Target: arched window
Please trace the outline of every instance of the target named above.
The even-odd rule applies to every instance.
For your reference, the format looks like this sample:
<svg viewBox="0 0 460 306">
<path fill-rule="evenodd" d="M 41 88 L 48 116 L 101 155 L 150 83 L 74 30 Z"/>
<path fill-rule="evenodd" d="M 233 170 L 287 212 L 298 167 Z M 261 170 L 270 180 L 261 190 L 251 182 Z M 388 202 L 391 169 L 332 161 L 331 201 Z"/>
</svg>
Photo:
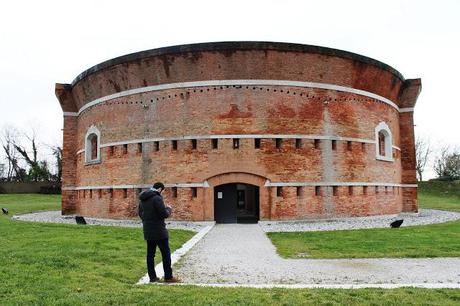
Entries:
<svg viewBox="0 0 460 306">
<path fill-rule="evenodd" d="M 376 156 L 376 159 L 381 160 L 389 161 L 393 161 L 392 150 L 392 135 L 390 130 L 387 124 L 382 121 L 375 129 Z"/>
<path fill-rule="evenodd" d="M 88 163 L 96 163 L 100 162 L 100 132 L 95 126 L 91 126 L 88 130 L 85 137 L 85 162 Z"/>
</svg>

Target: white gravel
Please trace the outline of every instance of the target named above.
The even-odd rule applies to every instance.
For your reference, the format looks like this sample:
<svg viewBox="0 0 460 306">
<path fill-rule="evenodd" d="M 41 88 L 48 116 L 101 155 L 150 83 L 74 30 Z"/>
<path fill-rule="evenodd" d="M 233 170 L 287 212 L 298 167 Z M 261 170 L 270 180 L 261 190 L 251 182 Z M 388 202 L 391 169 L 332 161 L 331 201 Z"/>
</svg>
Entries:
<svg viewBox="0 0 460 306">
<path fill-rule="evenodd" d="M 324 231 L 375 228 L 387 228 L 392 221 L 399 219 L 404 219 L 402 227 L 409 226 L 422 225 L 447 222 L 460 219 L 460 213 L 429 209 L 420 209 L 419 213 L 410 213 L 395 215 L 346 218 L 325 219 L 319 220 L 283 221 L 258 221 L 264 232 L 282 232 L 305 231 Z M 25 221 L 55 223 L 76 224 L 75 215 L 67 215 L 63 216 L 60 211 L 45 211 L 13 216 L 11 219 Z M 141 220 L 122 220 L 85 217 L 86 222 L 90 225 L 133 227 L 142 227 Z M 214 223 L 214 221 L 193 222 L 189 221 L 166 221 L 167 228 L 174 229 L 184 229 L 198 232 L 205 227 Z"/>
<path fill-rule="evenodd" d="M 420 209 L 419 213 L 404 213 L 397 215 L 376 216 L 345 218 L 340 218 L 317 220 L 287 221 L 259 221 L 259 224 L 265 232 L 284 232 L 307 231 L 321 231 L 344 230 L 358 229 L 375 228 L 386 228 L 390 227 L 390 223 L 398 219 L 404 219 L 403 223 L 401 227 L 420 225 L 424 225 L 452 221 L 460 219 L 460 213 L 454 212 L 430 209 Z"/>
<path fill-rule="evenodd" d="M 42 212 L 38 212 L 13 216 L 12 219 L 16 220 L 25 221 L 38 222 L 53 223 L 76 224 L 75 215 L 67 215 L 63 216 L 60 211 L 44 211 Z M 112 226 L 129 227 L 134 227 L 141 228 L 142 224 L 140 220 L 127 220 L 107 219 L 99 218 L 85 217 L 85 221 L 90 225 Z M 207 226 L 214 224 L 214 222 L 200 222 L 178 221 L 167 221 L 166 225 L 168 229 L 180 229 L 189 230 L 197 232 L 206 227 Z"/>
<path fill-rule="evenodd" d="M 281 284 L 321 284 L 325 285 L 344 284 L 443 284 L 447 286 L 460 286 L 460 258 L 430 258 L 416 259 L 402 258 L 356 259 L 283 259 L 276 252 L 275 248 L 260 227 L 255 224 L 218 224 L 188 253 L 174 266 L 175 274 L 189 284 L 224 284 L 259 285 L 268 284 L 272 285 Z"/>
</svg>

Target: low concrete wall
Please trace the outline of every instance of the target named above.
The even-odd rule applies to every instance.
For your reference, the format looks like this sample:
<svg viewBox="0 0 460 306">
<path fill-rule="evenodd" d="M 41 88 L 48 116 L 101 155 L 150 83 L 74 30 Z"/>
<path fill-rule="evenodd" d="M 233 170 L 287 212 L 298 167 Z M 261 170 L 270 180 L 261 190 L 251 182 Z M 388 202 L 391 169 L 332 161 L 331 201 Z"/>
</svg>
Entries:
<svg viewBox="0 0 460 306">
<path fill-rule="evenodd" d="M 41 193 L 39 192 L 46 193 L 50 193 L 45 191 L 56 190 L 56 188 L 53 188 L 53 184 L 49 182 L 0 182 L 0 193 Z"/>
</svg>

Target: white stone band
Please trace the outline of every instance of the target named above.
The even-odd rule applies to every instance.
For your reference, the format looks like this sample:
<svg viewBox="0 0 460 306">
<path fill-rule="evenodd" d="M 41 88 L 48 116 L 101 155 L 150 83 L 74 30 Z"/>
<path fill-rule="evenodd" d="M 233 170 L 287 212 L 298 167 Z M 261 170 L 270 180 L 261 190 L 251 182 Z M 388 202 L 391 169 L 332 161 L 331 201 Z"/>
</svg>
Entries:
<svg viewBox="0 0 460 306">
<path fill-rule="evenodd" d="M 64 187 L 61 189 L 66 191 L 85 190 L 90 190 L 90 189 L 94 190 L 101 189 L 135 189 L 140 188 L 144 189 L 151 188 L 153 184 L 130 184 L 128 185 L 120 185 L 86 186 L 68 187 Z M 210 186 L 209 185 L 206 180 L 205 182 L 201 183 L 178 183 L 164 184 L 166 188 L 167 187 L 189 188 L 196 187 L 206 188 Z"/>
<path fill-rule="evenodd" d="M 114 99 L 127 96 L 149 92 L 173 89 L 196 87 L 223 86 L 279 86 L 292 87 L 309 88 L 331 90 L 350 93 L 364 96 L 378 100 L 389 105 L 399 111 L 400 111 L 399 107 L 392 101 L 379 95 L 363 90 L 337 85 L 324 83 L 308 82 L 284 80 L 260 80 L 241 79 L 237 80 L 213 80 L 190 82 L 181 82 L 149 86 L 122 91 L 117 93 L 98 98 L 84 105 L 78 112 L 79 115 L 85 110 L 95 105 Z"/>
<path fill-rule="evenodd" d="M 403 113 L 406 112 L 414 112 L 414 108 L 413 107 L 411 108 L 401 108 L 400 107 L 399 112 Z"/>
<path fill-rule="evenodd" d="M 63 112 L 63 116 L 66 117 L 66 116 L 71 117 L 78 117 L 79 113 L 77 112 Z"/>
<path fill-rule="evenodd" d="M 333 186 L 367 186 L 396 187 L 413 188 L 417 188 L 417 184 L 403 184 L 397 183 L 375 182 L 271 182 L 267 180 L 264 186 L 267 187 L 314 187 L 318 186 L 322 187 Z M 64 191 L 88 190 L 107 189 L 136 189 L 140 188 L 145 189 L 153 186 L 150 184 L 134 184 L 130 185 L 117 185 L 95 186 L 88 186 L 66 187 L 61 188 Z M 207 181 L 202 182 L 204 183 L 175 183 L 165 184 L 165 187 L 190 188 L 194 187 L 201 188 L 208 188 L 210 187 Z"/>
<path fill-rule="evenodd" d="M 198 140 L 215 139 L 232 139 L 236 138 L 241 139 L 278 139 L 276 138 L 285 139 L 289 139 L 326 140 L 348 141 L 364 143 L 376 144 L 375 140 L 370 139 L 352 138 L 336 136 L 316 135 L 287 135 L 265 134 L 248 134 L 238 135 L 190 135 L 186 136 L 166 137 L 150 138 L 142 139 L 138 139 L 116 142 L 101 144 L 100 147 L 121 146 L 119 145 L 142 143 L 149 143 L 157 141 L 187 140 L 191 140 L 194 139 Z M 82 149 L 76 152 L 77 155 L 86 152 Z M 397 146 L 392 145 L 393 149 L 400 151 L 401 149 Z"/>
<path fill-rule="evenodd" d="M 264 186 L 267 187 L 313 187 L 320 186 L 318 187 L 337 186 L 365 186 L 398 187 L 403 187 L 416 188 L 419 186 L 416 184 L 403 184 L 397 183 L 375 182 L 271 182 L 267 180 Z"/>
</svg>

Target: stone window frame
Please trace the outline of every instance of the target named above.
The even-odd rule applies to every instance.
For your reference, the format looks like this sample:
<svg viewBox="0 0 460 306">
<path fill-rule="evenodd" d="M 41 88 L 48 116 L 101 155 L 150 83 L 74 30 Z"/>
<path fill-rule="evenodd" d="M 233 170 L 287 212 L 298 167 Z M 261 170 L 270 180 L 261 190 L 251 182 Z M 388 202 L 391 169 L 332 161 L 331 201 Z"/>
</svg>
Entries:
<svg viewBox="0 0 460 306">
<path fill-rule="evenodd" d="M 384 122 L 380 122 L 375 128 L 375 137 L 376 159 L 378 160 L 392 162 L 394 162 L 393 155 L 393 147 L 392 134 L 390 129 L 388 125 Z M 382 133 L 385 137 L 385 154 L 383 155 L 380 154 L 380 147 L 379 134 Z"/>
<path fill-rule="evenodd" d="M 96 164 L 101 162 L 101 133 L 99 129 L 95 126 L 93 124 L 87 131 L 85 137 L 85 165 L 87 165 Z M 92 146 L 91 139 L 94 134 L 97 140 L 96 149 L 96 158 L 94 159 L 91 158 L 92 150 Z"/>
</svg>

